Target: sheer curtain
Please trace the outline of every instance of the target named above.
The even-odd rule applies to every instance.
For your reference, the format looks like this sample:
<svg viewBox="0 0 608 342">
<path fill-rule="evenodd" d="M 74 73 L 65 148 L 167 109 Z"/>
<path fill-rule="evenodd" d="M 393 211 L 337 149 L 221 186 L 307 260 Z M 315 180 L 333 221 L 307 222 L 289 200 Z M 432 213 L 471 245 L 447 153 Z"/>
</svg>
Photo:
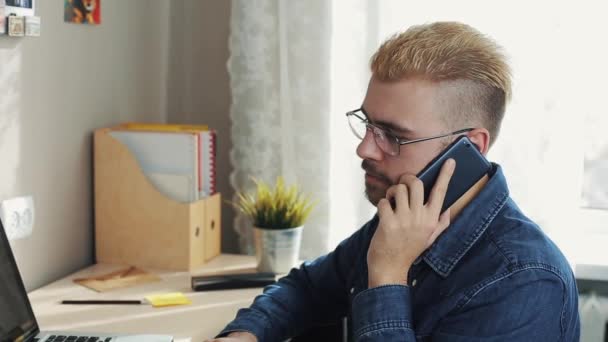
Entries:
<svg viewBox="0 0 608 342">
<path fill-rule="evenodd" d="M 373 210 L 363 196 L 363 173 L 355 153 L 356 141 L 349 130 L 344 113 L 360 105 L 367 82 L 367 66 L 371 39 L 369 27 L 373 20 L 374 2 L 365 0 L 347 1 L 332 1 L 232 0 L 229 71 L 232 94 L 231 110 L 233 147 L 230 157 L 234 170 L 229 177 L 233 188 L 240 191 L 252 188 L 251 176 L 271 182 L 280 174 L 289 182 L 296 181 L 319 202 L 304 228 L 301 258 L 311 258 L 327 252 L 369 218 Z M 251 223 L 239 214 L 232 225 L 239 235 L 241 251 L 253 253 Z"/>
<path fill-rule="evenodd" d="M 328 60 L 330 56 L 330 4 L 322 0 L 303 2 L 299 1 L 235 0 L 232 5 L 231 32 L 229 46 L 232 54 L 227 64 L 231 79 L 232 101 L 231 109 L 233 149 L 230 156 L 234 169 L 229 179 L 235 190 L 246 190 L 252 187 L 251 177 L 273 183 L 277 176 L 282 175 L 288 183 L 298 182 L 306 192 L 312 193 L 318 202 L 315 212 L 306 224 L 302 244 L 302 257 L 309 257 L 327 249 L 326 232 L 328 224 L 328 214 L 329 156 L 327 152 L 330 138 L 329 127 L 325 124 L 330 108 L 329 87 L 330 81 Z M 242 252 L 253 253 L 251 224 L 243 215 L 235 218 L 234 227 L 239 235 Z"/>
</svg>

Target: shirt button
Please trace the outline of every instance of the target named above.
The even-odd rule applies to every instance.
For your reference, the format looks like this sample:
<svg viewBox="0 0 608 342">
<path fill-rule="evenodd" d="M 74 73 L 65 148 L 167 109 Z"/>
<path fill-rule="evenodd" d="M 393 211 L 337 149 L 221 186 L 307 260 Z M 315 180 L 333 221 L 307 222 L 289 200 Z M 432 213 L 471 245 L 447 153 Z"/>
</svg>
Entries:
<svg viewBox="0 0 608 342">
<path fill-rule="evenodd" d="M 353 294 L 355 290 L 355 289 L 353 286 L 350 290 L 350 293 Z"/>
<path fill-rule="evenodd" d="M 417 281 L 415 278 L 412 282 L 412 287 L 415 287 L 417 283 Z"/>
</svg>

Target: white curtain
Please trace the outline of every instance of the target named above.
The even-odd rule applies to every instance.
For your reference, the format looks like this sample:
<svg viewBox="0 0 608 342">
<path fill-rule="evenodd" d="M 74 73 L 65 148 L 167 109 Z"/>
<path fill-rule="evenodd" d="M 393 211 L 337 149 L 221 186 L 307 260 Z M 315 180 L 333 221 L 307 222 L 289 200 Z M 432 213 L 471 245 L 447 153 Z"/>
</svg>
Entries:
<svg viewBox="0 0 608 342">
<path fill-rule="evenodd" d="M 235 190 L 242 191 L 252 189 L 251 176 L 272 183 L 281 174 L 288 183 L 295 182 L 300 184 L 306 192 L 313 194 L 318 204 L 303 233 L 302 255 L 306 257 L 327 249 L 326 231 L 328 224 L 328 202 L 329 128 L 326 124 L 330 106 L 329 93 L 330 76 L 327 62 L 330 54 L 329 31 L 330 16 L 329 3 L 322 0 L 308 1 L 234 0 L 232 4 L 231 33 L 229 43 L 231 56 L 228 62 L 228 69 L 231 77 L 232 103 L 231 109 L 233 149 L 230 156 L 234 169 L 229 179 Z M 235 218 L 234 227 L 239 235 L 241 250 L 248 253 L 253 252 L 251 224 L 243 215 Z"/>
<path fill-rule="evenodd" d="M 231 109 L 233 149 L 230 156 L 234 170 L 230 176 L 231 185 L 236 191 L 251 190 L 251 176 L 271 182 L 279 175 L 283 175 L 287 181 L 300 183 L 306 192 L 313 194 L 318 203 L 304 229 L 301 253 L 303 259 L 312 258 L 327 252 L 369 218 L 373 210 L 363 195 L 363 175 L 355 150 L 357 142 L 348 128 L 344 113 L 360 105 L 366 88 L 370 41 L 369 18 L 374 1 L 362 0 L 350 1 L 232 0 L 229 70 L 232 95 Z M 251 223 L 242 214 L 234 219 L 234 228 L 238 233 L 241 252 L 253 253 Z"/>
</svg>

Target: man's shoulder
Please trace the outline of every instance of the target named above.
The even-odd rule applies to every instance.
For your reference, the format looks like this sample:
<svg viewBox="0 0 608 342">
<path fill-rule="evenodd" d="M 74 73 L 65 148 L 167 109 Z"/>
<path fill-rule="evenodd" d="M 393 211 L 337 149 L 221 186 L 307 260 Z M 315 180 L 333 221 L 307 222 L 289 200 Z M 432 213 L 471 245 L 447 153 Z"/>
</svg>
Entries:
<svg viewBox="0 0 608 342">
<path fill-rule="evenodd" d="M 572 272 L 567 260 L 559 249 L 534 221 L 523 214 L 510 199 L 492 221 L 481 237 L 462 258 L 454 270 L 452 281 L 460 279 L 455 286 L 461 288 L 478 286 L 483 283 L 524 271 L 523 273 L 552 272 L 565 281 L 571 282 Z"/>
<path fill-rule="evenodd" d="M 499 256 L 504 259 L 505 267 L 510 269 L 532 267 L 542 268 L 556 272 L 562 276 L 569 277 L 572 273 L 571 269 L 565 257 L 559 248 L 543 231 L 540 226 L 531 219 L 522 213 L 520 209 L 510 199 L 494 220 L 487 231 L 487 237 L 488 245 L 495 249 Z"/>
</svg>

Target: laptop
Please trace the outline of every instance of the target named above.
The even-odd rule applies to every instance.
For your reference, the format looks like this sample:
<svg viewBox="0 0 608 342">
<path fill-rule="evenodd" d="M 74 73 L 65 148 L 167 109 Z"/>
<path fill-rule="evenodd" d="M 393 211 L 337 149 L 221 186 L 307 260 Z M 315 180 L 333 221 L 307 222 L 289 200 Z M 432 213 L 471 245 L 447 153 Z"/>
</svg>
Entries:
<svg viewBox="0 0 608 342">
<path fill-rule="evenodd" d="M 72 333 L 65 331 L 44 332 L 40 331 L 19 272 L 3 226 L 0 221 L 0 342 L 128 342 L 173 342 L 173 337 L 165 335 L 129 335 L 86 333 Z"/>
</svg>

